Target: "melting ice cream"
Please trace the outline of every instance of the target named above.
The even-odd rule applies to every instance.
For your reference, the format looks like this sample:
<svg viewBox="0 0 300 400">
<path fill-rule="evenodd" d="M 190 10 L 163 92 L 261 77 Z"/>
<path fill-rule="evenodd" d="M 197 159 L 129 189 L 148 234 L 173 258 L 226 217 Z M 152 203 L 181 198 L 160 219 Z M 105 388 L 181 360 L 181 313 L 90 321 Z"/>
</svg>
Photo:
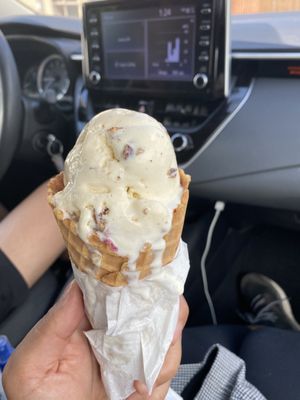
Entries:
<svg viewBox="0 0 300 400">
<path fill-rule="evenodd" d="M 110 250 L 128 258 L 128 268 L 134 268 L 134 264 L 145 245 L 150 245 L 161 254 L 164 249 L 163 237 L 171 228 L 173 211 L 181 201 L 182 189 L 175 154 L 168 134 L 164 127 L 153 118 L 143 113 L 122 109 L 114 109 L 100 113 L 91 120 L 80 135 L 74 147 L 69 154 L 65 163 L 64 180 L 65 188 L 54 196 L 55 206 L 62 210 L 65 216 L 78 219 L 78 235 L 87 244 L 90 233 L 96 232 L 100 239 L 108 245 Z M 158 266 L 161 260 L 154 259 Z"/>
</svg>

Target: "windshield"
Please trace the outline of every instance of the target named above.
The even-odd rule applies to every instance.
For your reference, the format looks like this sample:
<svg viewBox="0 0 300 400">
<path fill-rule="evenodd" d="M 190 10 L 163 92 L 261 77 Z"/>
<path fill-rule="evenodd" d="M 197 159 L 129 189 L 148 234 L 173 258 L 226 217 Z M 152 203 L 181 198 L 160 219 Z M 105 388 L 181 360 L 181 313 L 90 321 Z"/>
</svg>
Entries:
<svg viewBox="0 0 300 400">
<path fill-rule="evenodd" d="M 300 0 L 231 0 L 232 14 L 234 15 L 280 12 L 300 11 Z M 82 4 L 87 0 L 16 0 L 20 3 L 24 5 L 34 12 L 38 14 L 64 16 L 79 18 L 82 16 Z"/>
</svg>

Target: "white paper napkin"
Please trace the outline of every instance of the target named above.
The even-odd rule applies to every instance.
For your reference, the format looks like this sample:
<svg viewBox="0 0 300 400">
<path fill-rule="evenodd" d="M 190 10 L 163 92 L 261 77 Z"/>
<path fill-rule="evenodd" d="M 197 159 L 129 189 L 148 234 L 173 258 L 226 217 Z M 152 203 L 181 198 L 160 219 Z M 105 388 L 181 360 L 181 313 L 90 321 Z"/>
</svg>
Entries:
<svg viewBox="0 0 300 400">
<path fill-rule="evenodd" d="M 98 281 L 93 277 L 73 267 L 75 277 L 83 293 L 86 312 L 93 328 L 86 335 L 101 367 L 101 374 L 107 395 L 112 400 L 124 399 L 134 392 L 133 381 L 138 380 L 145 382 L 150 393 L 158 376 L 173 337 L 178 318 L 179 302 L 179 296 L 183 293 L 184 285 L 189 268 L 189 260 L 187 246 L 184 242 L 181 242 L 176 258 L 168 265 L 157 269 L 149 276 L 125 287 L 111 287 Z"/>
</svg>

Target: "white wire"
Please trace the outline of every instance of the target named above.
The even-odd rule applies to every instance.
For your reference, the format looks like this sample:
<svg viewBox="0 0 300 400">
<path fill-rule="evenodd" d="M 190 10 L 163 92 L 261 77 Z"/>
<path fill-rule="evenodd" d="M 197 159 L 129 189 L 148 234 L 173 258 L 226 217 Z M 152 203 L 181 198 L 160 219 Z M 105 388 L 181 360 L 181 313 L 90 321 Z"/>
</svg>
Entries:
<svg viewBox="0 0 300 400">
<path fill-rule="evenodd" d="M 212 299 L 209 290 L 206 271 L 206 267 L 205 265 L 206 261 L 211 245 L 213 234 L 215 227 L 220 215 L 224 208 L 224 206 L 223 202 L 223 207 L 217 207 L 217 202 L 215 207 L 216 211 L 213 219 L 211 223 L 209 228 L 205 247 L 201 260 L 201 271 L 203 283 L 204 292 L 210 311 L 212 319 L 214 325 L 217 325 L 217 320 L 215 311 Z"/>
</svg>

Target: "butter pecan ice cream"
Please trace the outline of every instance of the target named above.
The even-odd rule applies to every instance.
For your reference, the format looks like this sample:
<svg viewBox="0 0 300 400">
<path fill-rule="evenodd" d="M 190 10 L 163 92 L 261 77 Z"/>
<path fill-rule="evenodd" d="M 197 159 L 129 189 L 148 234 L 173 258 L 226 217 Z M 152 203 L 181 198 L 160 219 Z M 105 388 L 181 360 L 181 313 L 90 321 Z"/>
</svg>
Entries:
<svg viewBox="0 0 300 400">
<path fill-rule="evenodd" d="M 65 218 L 78 218 L 77 228 L 79 237 L 87 244 L 90 235 L 96 231 L 100 240 L 108 245 L 111 251 L 128 258 L 128 269 L 133 268 L 141 250 L 150 244 L 156 255 L 152 263 L 152 267 L 161 266 L 161 256 L 165 247 L 164 235 L 171 230 L 173 211 L 180 203 L 183 192 L 175 155 L 170 138 L 165 128 L 153 118 L 145 114 L 124 109 L 113 109 L 101 113 L 94 117 L 84 129 L 66 160 L 64 174 L 64 189 L 53 196 L 52 203 L 64 213 Z"/>
</svg>

